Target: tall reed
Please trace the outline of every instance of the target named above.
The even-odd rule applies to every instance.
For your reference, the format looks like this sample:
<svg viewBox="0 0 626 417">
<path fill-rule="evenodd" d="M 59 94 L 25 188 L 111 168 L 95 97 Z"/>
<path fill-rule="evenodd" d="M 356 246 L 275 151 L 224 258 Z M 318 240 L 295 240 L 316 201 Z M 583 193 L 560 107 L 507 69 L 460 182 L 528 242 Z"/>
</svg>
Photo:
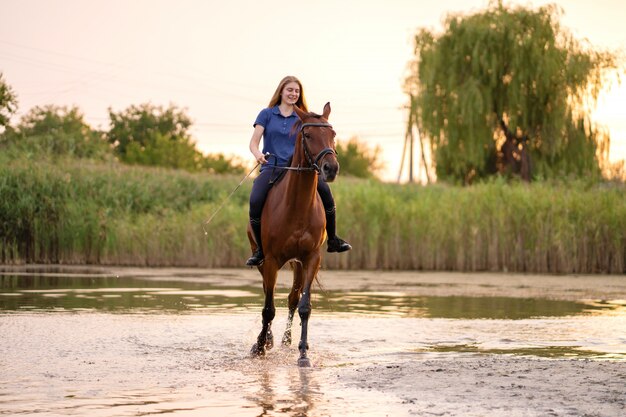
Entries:
<svg viewBox="0 0 626 417">
<path fill-rule="evenodd" d="M 511 184 L 498 180 L 463 188 L 443 185 L 424 186 L 387 184 L 374 181 L 340 178 L 331 186 L 337 202 L 338 233 L 353 244 L 353 250 L 343 254 L 324 254 L 323 267 L 334 269 L 385 269 L 578 273 L 626 273 L 626 187 L 622 184 L 589 184 L 582 182 Z M 246 236 L 248 202 L 251 180 L 247 181 L 226 203 L 204 232 L 202 225 L 240 181 L 239 177 L 202 175 L 162 169 L 130 167 L 114 163 L 93 163 L 68 160 L 61 164 L 23 160 L 4 160 L 0 166 L 0 263 L 52 263 L 219 267 L 240 267 L 251 251 Z"/>
</svg>

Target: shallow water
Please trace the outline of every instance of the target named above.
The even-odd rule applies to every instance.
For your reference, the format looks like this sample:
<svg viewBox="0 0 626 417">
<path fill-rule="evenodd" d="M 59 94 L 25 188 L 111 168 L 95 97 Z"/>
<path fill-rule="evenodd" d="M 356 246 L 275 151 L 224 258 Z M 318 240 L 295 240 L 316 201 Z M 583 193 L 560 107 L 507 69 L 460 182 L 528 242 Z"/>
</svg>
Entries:
<svg viewBox="0 0 626 417">
<path fill-rule="evenodd" d="M 33 311 L 45 312 L 62 311 L 99 311 L 115 313 L 180 314 L 216 314 L 221 313 L 238 314 L 258 311 L 263 296 L 261 285 L 213 283 L 186 277 L 171 277 L 167 279 L 142 276 L 138 277 L 123 277 L 82 274 L 66 275 L 55 273 L 27 273 L 18 275 L 8 273 L 0 276 L 0 312 Z M 313 301 L 316 313 L 358 316 L 470 319 L 508 319 L 515 320 L 536 317 L 556 317 L 595 314 L 615 311 L 625 306 L 616 302 L 569 301 L 531 298 L 451 296 L 418 296 L 399 291 L 334 291 L 317 289 Z M 277 292 L 276 305 L 286 307 L 287 289 Z"/>
<path fill-rule="evenodd" d="M 355 387 L 339 377 L 345 368 L 428 360 L 446 355 L 519 355 L 550 359 L 575 358 L 620 361 L 626 359 L 626 308 L 622 300 L 589 300 L 571 301 L 528 298 L 413 295 L 405 291 L 374 291 L 316 290 L 309 333 L 311 369 L 296 368 L 297 348 L 277 346 L 262 359 L 249 359 L 248 352 L 260 330 L 261 286 L 235 277 L 216 277 L 206 273 L 161 276 L 148 270 L 134 276 L 119 276 L 87 269 L 79 271 L 8 271 L 0 276 L 0 415 L 67 415 L 114 416 L 155 414 L 228 416 L 405 415 L 409 413 L 398 397 Z M 272 328 L 278 341 L 286 323 L 286 289 L 281 289 L 277 298 L 278 312 Z M 293 340 L 299 340 L 298 327 L 294 322 Z M 326 279 L 332 281 L 332 273 L 326 272 Z"/>
</svg>

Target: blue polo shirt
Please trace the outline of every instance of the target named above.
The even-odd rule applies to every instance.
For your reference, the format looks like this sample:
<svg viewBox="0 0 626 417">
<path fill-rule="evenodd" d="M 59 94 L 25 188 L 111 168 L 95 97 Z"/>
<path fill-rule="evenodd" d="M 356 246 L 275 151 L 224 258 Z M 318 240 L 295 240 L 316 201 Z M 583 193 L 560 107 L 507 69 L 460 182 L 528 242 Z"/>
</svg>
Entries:
<svg viewBox="0 0 626 417">
<path fill-rule="evenodd" d="M 300 119 L 294 111 L 289 117 L 284 117 L 280 112 L 278 105 L 271 108 L 264 108 L 259 114 L 254 122 L 253 126 L 260 125 L 264 127 L 263 138 L 263 147 L 262 151 L 264 154 L 268 152 L 273 155 L 268 159 L 268 164 L 261 165 L 261 171 L 272 167 L 275 163 L 279 166 L 287 166 L 290 159 L 294 152 L 297 132 L 292 132 L 293 125 Z"/>
</svg>

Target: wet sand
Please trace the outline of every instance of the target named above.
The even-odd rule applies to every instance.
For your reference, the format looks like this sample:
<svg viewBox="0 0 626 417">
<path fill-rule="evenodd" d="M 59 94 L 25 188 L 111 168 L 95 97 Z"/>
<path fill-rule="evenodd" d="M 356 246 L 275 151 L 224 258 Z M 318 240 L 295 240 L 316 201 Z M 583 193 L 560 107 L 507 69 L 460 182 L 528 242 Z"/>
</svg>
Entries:
<svg viewBox="0 0 626 417">
<path fill-rule="evenodd" d="M 442 416 L 452 415 L 458 416 L 623 416 L 626 412 L 626 367 L 624 363 L 604 362 L 584 360 L 542 359 L 496 355 L 483 355 L 479 356 L 448 357 L 384 364 L 349 370 L 343 377 L 364 390 L 373 390 L 398 397 L 408 414 Z"/>
<path fill-rule="evenodd" d="M 427 296 L 512 297 L 613 303 L 616 308 L 574 316 L 525 318 L 520 320 L 462 319 L 382 316 L 314 311 L 310 323 L 311 369 L 296 368 L 297 347 L 277 347 L 261 359 L 251 359 L 246 355 L 260 328 L 260 308 L 232 313 L 223 311 L 200 314 L 109 313 L 98 311 L 0 311 L 0 415 L 79 415 L 102 416 L 134 415 L 227 416 L 407 416 L 626 416 L 626 277 L 607 276 L 545 276 L 401 272 L 324 272 L 320 275 L 323 290 Z M 260 285 L 257 271 L 244 270 L 150 269 L 72 267 L 48 273 L 66 275 L 134 277 L 145 276 L 152 280 L 195 281 L 223 287 Z M 273 328 L 278 340 L 285 323 L 286 309 L 279 307 Z M 34 267 L 3 267 L 5 273 L 32 275 Z M 281 289 L 289 286 L 291 273 L 284 271 L 278 282 Z M 294 340 L 298 340 L 298 324 L 294 323 Z"/>
</svg>

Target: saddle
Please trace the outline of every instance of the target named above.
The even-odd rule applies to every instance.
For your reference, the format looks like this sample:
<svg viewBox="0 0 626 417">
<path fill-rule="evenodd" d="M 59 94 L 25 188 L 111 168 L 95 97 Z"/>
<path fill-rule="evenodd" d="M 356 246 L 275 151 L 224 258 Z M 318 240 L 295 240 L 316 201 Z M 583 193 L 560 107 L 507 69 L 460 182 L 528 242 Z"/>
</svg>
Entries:
<svg viewBox="0 0 626 417">
<path fill-rule="evenodd" d="M 273 185 L 277 184 L 284 178 L 287 171 L 286 169 L 280 169 L 282 168 L 275 165 L 274 165 L 272 174 L 269 181 L 270 186 L 275 186 Z M 289 160 L 287 166 L 290 166 L 293 158 L 293 155 Z"/>
</svg>

